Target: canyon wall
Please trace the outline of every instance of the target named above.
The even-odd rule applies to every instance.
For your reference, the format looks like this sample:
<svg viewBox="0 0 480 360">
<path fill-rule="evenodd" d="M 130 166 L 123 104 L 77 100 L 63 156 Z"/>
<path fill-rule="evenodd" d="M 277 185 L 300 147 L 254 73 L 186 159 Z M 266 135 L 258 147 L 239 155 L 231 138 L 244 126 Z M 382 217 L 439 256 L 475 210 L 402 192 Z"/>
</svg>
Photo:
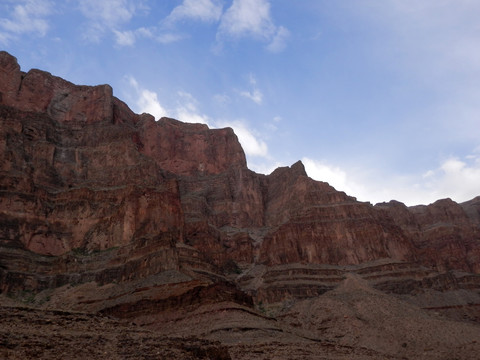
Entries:
<svg viewBox="0 0 480 360">
<path fill-rule="evenodd" d="M 269 175 L 257 174 L 247 168 L 244 152 L 232 129 L 209 129 L 205 124 L 189 124 L 167 118 L 155 119 L 149 114 L 134 114 L 125 103 L 114 97 L 110 85 L 79 86 L 39 70 L 22 72 L 15 58 L 4 51 L 0 53 L 0 287 L 5 292 L 15 289 L 39 290 L 69 283 L 138 281 L 165 271 L 178 271 L 207 287 L 219 281 L 231 281 L 254 297 L 268 290 L 260 284 L 275 278 L 270 270 L 277 267 L 354 266 L 386 260 L 392 263 L 412 264 L 413 269 L 423 268 L 440 273 L 462 271 L 474 274 L 480 273 L 480 197 L 459 205 L 448 198 L 426 206 L 408 207 L 396 201 L 374 205 L 358 201 L 324 182 L 315 181 L 308 177 L 301 162 L 277 169 Z M 264 299 L 277 299 L 297 293 L 284 284 L 276 295 L 264 295 Z M 243 278 L 236 283 L 235 274 L 242 274 Z"/>
</svg>

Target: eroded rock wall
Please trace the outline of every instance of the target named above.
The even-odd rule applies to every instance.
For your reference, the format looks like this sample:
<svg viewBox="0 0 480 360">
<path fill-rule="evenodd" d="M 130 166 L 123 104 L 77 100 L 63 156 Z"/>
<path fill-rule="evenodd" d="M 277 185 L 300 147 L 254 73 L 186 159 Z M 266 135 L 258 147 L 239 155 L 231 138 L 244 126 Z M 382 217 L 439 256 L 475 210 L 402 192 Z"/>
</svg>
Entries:
<svg viewBox="0 0 480 360">
<path fill-rule="evenodd" d="M 168 270 L 182 271 L 193 279 L 201 278 L 205 287 L 256 266 L 305 266 L 314 265 L 351 266 L 384 259 L 396 263 L 413 263 L 438 271 L 461 270 L 474 273 L 480 272 L 479 198 L 463 204 L 442 200 L 430 205 L 410 208 L 398 202 L 375 205 L 360 202 L 325 183 L 309 179 L 301 162 L 277 169 L 269 175 L 257 174 L 247 168 L 245 155 L 232 129 L 210 129 L 204 124 L 186 124 L 170 118 L 155 119 L 149 114 L 135 115 L 125 103 L 114 97 L 109 86 L 78 86 L 39 70 L 22 71 L 13 56 L 0 51 L 0 244 L 5 250 L 0 257 L 3 289 L 8 289 L 8 281 L 35 289 L 34 283 L 55 286 L 70 281 L 57 279 L 65 274 L 67 279 L 77 278 L 82 282 L 131 281 Z M 292 284 L 275 284 L 275 277 L 270 276 L 268 289 L 256 287 L 265 299 L 280 299 L 289 294 L 317 294 L 309 284 L 295 291 Z M 84 269 L 65 263 L 74 252 L 87 256 L 104 251 L 110 254 L 103 257 L 82 258 Z M 36 275 L 45 277 L 35 282 Z"/>
</svg>

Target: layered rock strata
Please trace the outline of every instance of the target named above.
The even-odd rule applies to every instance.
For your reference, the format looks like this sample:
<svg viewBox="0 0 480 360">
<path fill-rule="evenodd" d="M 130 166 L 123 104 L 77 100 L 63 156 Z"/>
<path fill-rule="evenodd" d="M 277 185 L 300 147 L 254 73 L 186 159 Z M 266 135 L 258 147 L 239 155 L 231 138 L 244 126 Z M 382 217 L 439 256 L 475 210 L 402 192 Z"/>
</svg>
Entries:
<svg viewBox="0 0 480 360">
<path fill-rule="evenodd" d="M 446 198 L 427 206 L 408 207 L 396 201 L 374 205 L 360 202 L 325 183 L 309 179 L 301 162 L 277 169 L 267 176 L 248 170 L 244 153 L 234 132 L 230 128 L 213 130 L 202 124 L 186 124 L 170 118 L 155 119 L 149 114 L 137 115 L 113 95 L 110 86 L 78 86 L 39 70 L 21 71 L 16 58 L 0 51 L 0 291 L 20 301 L 32 293 L 35 305 L 110 315 L 131 320 L 167 333 L 164 322 L 178 327 L 178 336 L 188 335 L 188 318 L 207 325 L 209 316 L 219 322 L 194 334 L 216 340 L 220 338 L 236 341 L 239 329 L 249 328 L 256 334 L 284 334 L 287 342 L 293 332 L 278 325 L 272 316 L 303 318 L 287 311 L 298 302 L 325 297 L 352 277 L 374 289 L 411 303 L 430 312 L 440 312 L 457 319 L 478 321 L 480 274 L 480 197 L 460 205 Z M 295 332 L 294 337 L 299 350 L 306 334 Z M 268 316 L 260 306 L 270 306 Z"/>
</svg>

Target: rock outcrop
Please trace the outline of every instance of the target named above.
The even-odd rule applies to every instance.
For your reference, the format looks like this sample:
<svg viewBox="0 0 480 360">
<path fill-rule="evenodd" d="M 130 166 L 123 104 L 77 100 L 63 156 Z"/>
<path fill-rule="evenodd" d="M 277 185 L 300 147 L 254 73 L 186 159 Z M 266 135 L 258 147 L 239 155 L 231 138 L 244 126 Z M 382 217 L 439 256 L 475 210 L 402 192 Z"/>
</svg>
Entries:
<svg viewBox="0 0 480 360">
<path fill-rule="evenodd" d="M 478 211 L 480 200 L 477 198 L 463 204 L 458 204 L 450 199 L 439 200 L 427 206 L 418 206 L 407 208 L 404 204 L 393 201 L 389 203 L 377 204 L 376 207 L 387 211 L 390 216 L 400 227 L 413 244 L 419 260 L 424 264 L 438 269 L 442 271 L 454 269 L 477 273 L 480 273 L 480 228 L 478 224 Z"/>
<path fill-rule="evenodd" d="M 187 325 L 192 318 L 200 324 L 193 335 L 211 340 L 238 341 L 240 332 L 251 332 L 251 345 L 262 335 L 273 343 L 278 336 L 301 349 L 303 341 L 321 341 L 306 337 L 310 325 L 304 324 L 304 304 L 287 310 L 299 301 L 316 301 L 353 277 L 370 289 L 365 293 L 398 298 L 425 309 L 418 311 L 443 313 L 451 318 L 479 322 L 480 295 L 480 197 L 460 205 L 446 198 L 427 206 L 408 207 L 396 201 L 374 205 L 361 202 L 323 182 L 310 180 L 301 161 L 267 175 L 257 174 L 247 168 L 245 155 L 232 129 L 210 129 L 204 124 L 186 124 L 170 118 L 155 119 L 149 114 L 134 114 L 125 103 L 114 97 L 109 86 L 78 86 L 40 70 L 22 72 L 15 57 L 0 51 L 0 292 L 18 301 L 28 301 L 37 307 L 51 307 L 125 318 L 164 334 L 190 335 L 194 329 Z M 381 359 L 386 350 L 376 349 L 371 353 Z M 232 351 L 241 359 L 243 349 L 237 345 Z M 298 325 L 281 323 L 281 316 Z M 351 341 L 344 341 L 341 346 L 355 346 Z"/>
<path fill-rule="evenodd" d="M 289 263 L 344 264 L 357 264 L 381 258 L 389 258 L 409 261 L 414 255 L 414 250 L 409 241 L 393 221 L 374 209 L 370 204 L 361 203 L 341 192 L 337 191 L 326 183 L 318 182 L 308 178 L 300 162 L 289 168 L 277 169 L 268 178 L 270 183 L 267 206 L 268 224 L 277 228 L 266 235 L 260 254 L 260 262 L 272 265 Z"/>
</svg>

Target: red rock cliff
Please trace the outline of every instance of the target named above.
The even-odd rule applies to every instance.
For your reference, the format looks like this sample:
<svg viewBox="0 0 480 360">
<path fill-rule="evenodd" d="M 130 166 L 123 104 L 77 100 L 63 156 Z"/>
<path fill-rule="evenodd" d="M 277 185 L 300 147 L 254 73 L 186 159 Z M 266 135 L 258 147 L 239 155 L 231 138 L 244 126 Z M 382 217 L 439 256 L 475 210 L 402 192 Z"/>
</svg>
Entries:
<svg viewBox="0 0 480 360">
<path fill-rule="evenodd" d="M 0 153 L 1 165 L 0 190 L 1 243 L 6 246 L 23 248 L 41 254 L 58 256 L 78 248 L 93 250 L 130 246 L 146 239 L 172 239 L 171 249 L 182 243 L 182 255 L 191 251 L 219 271 L 231 267 L 232 261 L 241 265 L 260 263 L 270 266 L 291 263 L 346 265 L 387 258 L 397 261 L 414 261 L 443 270 L 456 269 L 479 272 L 478 200 L 459 205 L 451 201 L 441 201 L 427 207 L 407 208 L 398 202 L 375 206 L 359 202 L 325 183 L 309 179 L 301 162 L 279 169 L 266 176 L 247 170 L 244 153 L 232 129 L 211 129 L 201 124 L 186 124 L 166 117 L 156 121 L 148 114 L 136 115 L 121 101 L 113 97 L 110 86 L 78 86 L 38 69 L 23 73 L 13 56 L 0 51 Z"/>
</svg>

